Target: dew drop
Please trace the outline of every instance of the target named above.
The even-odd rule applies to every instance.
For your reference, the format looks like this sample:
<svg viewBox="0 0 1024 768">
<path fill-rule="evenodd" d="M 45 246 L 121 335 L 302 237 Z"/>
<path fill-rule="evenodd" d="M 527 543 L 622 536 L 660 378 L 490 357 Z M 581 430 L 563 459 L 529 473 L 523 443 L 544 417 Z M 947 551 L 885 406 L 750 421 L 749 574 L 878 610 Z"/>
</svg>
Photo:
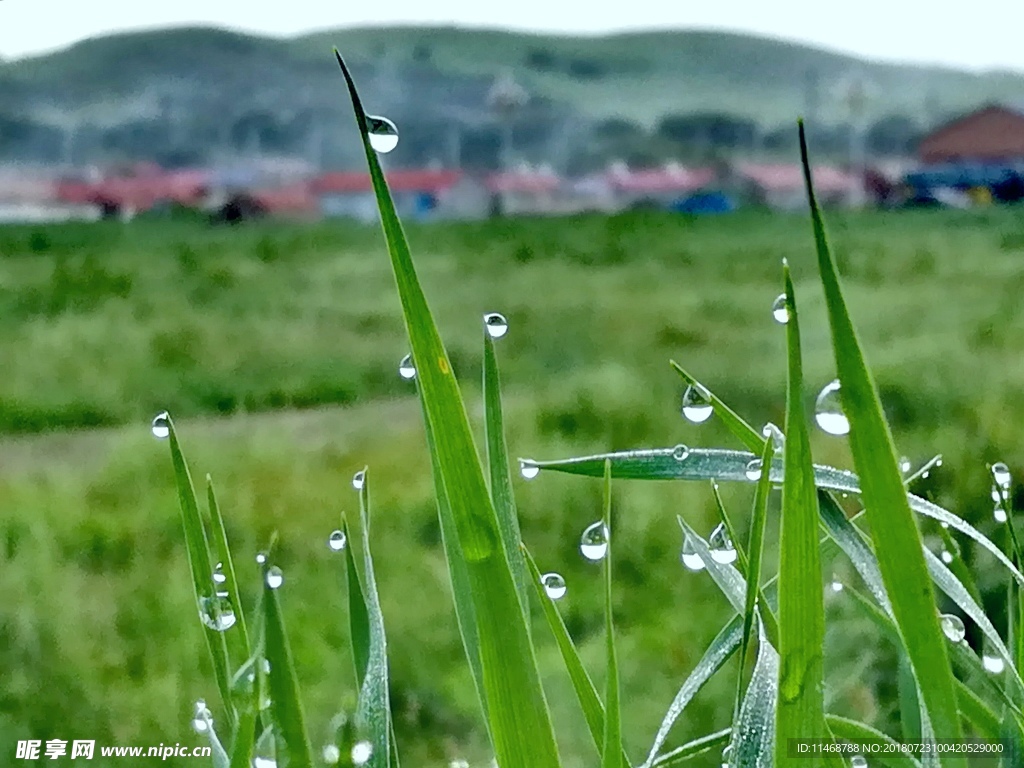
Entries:
<svg viewBox="0 0 1024 768">
<path fill-rule="evenodd" d="M 729 535 L 724 523 L 720 523 L 712 532 L 708 540 L 711 558 L 721 564 L 732 564 L 737 558 L 737 553 L 734 545 Z"/>
<path fill-rule="evenodd" d="M 411 354 L 407 354 L 401 359 L 399 366 L 399 373 L 402 378 L 408 380 L 413 380 L 416 376 L 416 369 L 413 364 Z"/>
<path fill-rule="evenodd" d="M 489 336 L 493 339 L 497 339 L 503 337 L 508 331 L 508 322 L 504 315 L 497 313 L 487 313 L 483 319 L 485 328 Z"/>
<path fill-rule="evenodd" d="M 448 768 L 469 768 L 469 765 L 468 761 L 460 759 L 456 759 L 449 762 Z"/>
<path fill-rule="evenodd" d="M 328 539 L 328 545 L 331 550 L 340 551 L 346 547 L 347 541 L 346 533 L 339 529 L 331 533 Z"/>
<path fill-rule="evenodd" d="M 906 456 L 901 456 L 898 462 L 899 469 L 901 473 L 905 475 L 910 472 L 911 468 L 911 464 L 910 460 Z"/>
<path fill-rule="evenodd" d="M 586 559 L 596 562 L 601 560 L 606 556 L 609 546 L 609 531 L 603 521 L 598 521 L 587 527 L 582 533 L 580 543 L 580 552 Z"/>
<path fill-rule="evenodd" d="M 263 565 L 266 561 L 266 557 L 267 557 L 265 553 L 260 552 L 256 554 L 255 560 L 258 565 Z"/>
<path fill-rule="evenodd" d="M 850 764 L 851 768 L 868 768 L 868 762 L 866 758 L 860 755 L 853 755 L 850 760 Z"/>
<path fill-rule="evenodd" d="M 834 575 L 830 584 L 830 590 L 834 593 L 839 593 L 844 590 L 844 586 L 842 582 Z"/>
<path fill-rule="evenodd" d="M 697 551 L 689 536 L 685 536 L 681 556 L 681 560 L 685 567 L 694 572 L 699 571 L 705 568 L 705 564 L 701 557 Z"/>
<path fill-rule="evenodd" d="M 684 392 L 682 400 L 682 415 L 692 423 L 702 423 L 708 420 L 713 412 L 713 406 L 706 390 L 699 386 L 689 385 Z"/>
<path fill-rule="evenodd" d="M 165 439 L 169 437 L 170 431 L 170 421 L 168 411 L 163 411 L 154 418 L 151 425 L 151 429 L 153 436 L 159 439 Z"/>
<path fill-rule="evenodd" d="M 270 757 L 254 756 L 252 764 L 253 768 L 277 768 L 277 763 L 275 759 Z"/>
<path fill-rule="evenodd" d="M 210 729 L 212 725 L 212 715 L 204 700 L 198 700 L 195 704 L 194 715 L 191 724 L 193 731 L 199 734 L 207 733 Z"/>
<path fill-rule="evenodd" d="M 997 502 L 993 512 L 993 517 L 997 523 L 1003 523 L 1007 522 L 1008 517 L 1005 509 L 1002 505 L 1001 502 Z"/>
<path fill-rule="evenodd" d="M 785 436 L 779 427 L 773 423 L 769 422 L 764 425 L 761 432 L 763 437 L 772 439 L 773 451 L 776 455 L 783 452 L 785 447 Z"/>
<path fill-rule="evenodd" d="M 378 153 L 388 153 L 395 149 L 399 141 L 398 130 L 394 123 L 386 117 L 366 115 L 366 120 L 368 139 L 371 147 Z"/>
<path fill-rule="evenodd" d="M 787 324 L 789 320 L 790 315 L 786 299 L 786 295 L 784 293 L 777 296 L 772 305 L 772 314 L 775 321 L 780 324 Z"/>
<path fill-rule="evenodd" d="M 673 458 L 677 461 L 684 461 L 689 455 L 689 449 L 685 444 L 680 444 L 675 446 L 672 453 Z"/>
<path fill-rule="evenodd" d="M 964 640 L 966 632 L 963 622 L 958 616 L 951 614 L 944 614 L 940 616 L 940 624 L 943 632 L 948 639 L 953 642 L 958 643 Z"/>
<path fill-rule="evenodd" d="M 850 424 L 843 410 L 840 395 L 840 383 L 839 379 L 834 379 L 821 390 L 816 401 L 815 418 L 819 427 L 829 434 L 839 436 L 849 434 Z"/>
<path fill-rule="evenodd" d="M 225 584 L 227 577 L 223 570 L 223 563 L 218 562 L 216 565 L 212 575 L 212 579 L 215 584 Z"/>
<path fill-rule="evenodd" d="M 944 548 L 940 554 L 941 559 L 945 564 L 949 564 L 953 562 L 954 558 L 953 554 Z"/>
<path fill-rule="evenodd" d="M 200 618 L 204 625 L 216 631 L 224 632 L 236 624 L 236 616 L 227 592 L 218 592 L 211 596 L 204 596 L 199 599 Z"/>
<path fill-rule="evenodd" d="M 558 573 L 551 572 L 541 576 L 541 583 L 548 597 L 554 600 L 562 599 L 567 591 L 567 587 L 564 578 Z"/>
<path fill-rule="evenodd" d="M 326 744 L 322 750 L 322 757 L 325 763 L 332 765 L 337 764 L 340 760 L 341 752 L 338 746 L 334 744 Z"/>
<path fill-rule="evenodd" d="M 1002 462 L 998 462 L 992 465 L 991 470 L 995 483 L 1002 489 L 1009 489 L 1012 479 L 1007 465 Z"/>
<path fill-rule="evenodd" d="M 365 470 L 360 470 L 354 474 L 352 481 L 353 488 L 357 490 L 362 490 L 365 484 Z"/>
<path fill-rule="evenodd" d="M 1001 491 L 998 486 L 992 485 L 991 496 L 992 501 L 997 504 L 1001 503 L 1003 499 L 1003 495 Z"/>
<path fill-rule="evenodd" d="M 532 460 L 526 459 L 520 459 L 520 469 L 522 477 L 527 480 L 531 480 L 537 477 L 540 472 L 540 467 L 535 464 Z"/>
<path fill-rule="evenodd" d="M 991 642 L 986 637 L 983 642 L 982 651 L 982 664 L 985 670 L 992 674 L 1001 674 L 1005 669 L 1005 661 L 998 653 Z"/>
<path fill-rule="evenodd" d="M 756 481 L 760 479 L 762 472 L 763 463 L 761 459 L 753 459 L 746 464 L 745 472 L 746 478 L 752 481 Z"/>
<path fill-rule="evenodd" d="M 269 588 L 276 589 L 280 587 L 284 580 L 283 574 L 279 567 L 273 566 L 266 571 L 266 583 Z"/>
</svg>

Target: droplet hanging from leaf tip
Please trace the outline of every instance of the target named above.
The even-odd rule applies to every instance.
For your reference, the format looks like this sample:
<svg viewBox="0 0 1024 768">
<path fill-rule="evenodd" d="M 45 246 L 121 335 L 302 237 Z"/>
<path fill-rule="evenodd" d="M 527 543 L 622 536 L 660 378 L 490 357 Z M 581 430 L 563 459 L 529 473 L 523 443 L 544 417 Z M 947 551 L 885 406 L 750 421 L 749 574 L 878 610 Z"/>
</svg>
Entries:
<svg viewBox="0 0 1024 768">
<path fill-rule="evenodd" d="M 371 115 L 365 115 L 368 140 L 371 147 L 378 153 L 388 153 L 395 149 L 399 140 L 398 130 L 395 124 L 386 117 Z"/>
</svg>

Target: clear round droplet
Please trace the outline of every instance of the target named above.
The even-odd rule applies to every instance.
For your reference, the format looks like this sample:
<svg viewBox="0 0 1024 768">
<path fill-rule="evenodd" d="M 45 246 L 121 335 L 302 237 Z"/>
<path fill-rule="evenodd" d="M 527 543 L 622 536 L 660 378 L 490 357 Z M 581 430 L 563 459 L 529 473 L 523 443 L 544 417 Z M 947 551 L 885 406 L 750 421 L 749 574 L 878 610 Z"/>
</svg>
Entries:
<svg viewBox="0 0 1024 768">
<path fill-rule="evenodd" d="M 212 575 L 212 579 L 215 584 L 222 584 L 226 582 L 227 578 L 223 568 L 223 563 L 218 562 L 216 565 Z"/>
<path fill-rule="evenodd" d="M 371 147 L 378 153 L 388 153 L 395 149 L 399 140 L 398 130 L 395 124 L 387 118 L 379 116 L 366 115 L 368 138 Z"/>
<path fill-rule="evenodd" d="M 212 725 L 212 714 L 206 705 L 205 700 L 198 700 L 195 704 L 194 715 L 191 724 L 193 731 L 199 734 L 203 734 L 208 732 Z"/>
<path fill-rule="evenodd" d="M 520 462 L 520 469 L 522 477 L 527 480 L 532 480 L 538 476 L 540 472 L 540 467 L 536 465 L 533 461 L 526 459 L 522 459 Z"/>
<path fill-rule="evenodd" d="M 993 517 L 997 523 L 1003 523 L 1007 522 L 1008 517 L 1007 513 L 1005 509 L 1001 503 L 997 503 L 993 511 Z"/>
<path fill-rule="evenodd" d="M 732 564 L 737 558 L 737 553 L 734 545 L 729 535 L 724 523 L 720 523 L 712 532 L 708 540 L 711 558 L 721 564 Z"/>
<path fill-rule="evenodd" d="M 609 530 L 602 520 L 588 526 L 582 533 L 580 543 L 580 552 L 586 559 L 597 562 L 603 559 L 607 553 L 609 546 Z"/>
<path fill-rule="evenodd" d="M 487 313 L 483 319 L 485 328 L 489 336 L 493 339 L 497 339 L 503 337 L 508 331 L 508 322 L 504 315 L 497 313 Z"/>
<path fill-rule="evenodd" d="M 328 542 L 329 548 L 334 551 L 341 551 L 346 547 L 347 541 L 346 533 L 339 529 L 334 531 L 329 535 Z"/>
<path fill-rule="evenodd" d="M 326 744 L 322 750 L 322 757 L 325 763 L 332 765 L 336 764 L 340 761 L 341 753 L 340 748 L 334 744 Z"/>
<path fill-rule="evenodd" d="M 352 482 L 353 488 L 357 490 L 362 490 L 364 486 L 365 482 L 365 470 L 360 470 L 354 474 Z"/>
<path fill-rule="evenodd" d="M 165 439 L 169 437 L 170 431 L 170 421 L 168 411 L 163 411 L 154 418 L 151 425 L 151 429 L 153 436 L 159 439 Z"/>
<path fill-rule="evenodd" d="M 866 758 L 860 755 L 853 755 L 850 760 L 850 764 L 851 768 L 868 768 L 868 762 Z"/>
<path fill-rule="evenodd" d="M 261 552 L 256 555 L 255 559 L 257 564 L 260 565 L 264 564 L 266 561 L 266 554 Z"/>
<path fill-rule="evenodd" d="M 958 616 L 951 614 L 944 614 L 940 616 L 940 624 L 943 632 L 948 639 L 953 642 L 958 643 L 964 640 L 966 632 L 963 622 Z"/>
<path fill-rule="evenodd" d="M 753 459 L 748 462 L 745 468 L 745 474 L 747 478 L 752 481 L 756 481 L 760 479 L 762 472 L 763 463 L 761 459 Z"/>
<path fill-rule="evenodd" d="M 1006 666 L 1004 660 L 995 649 L 992 643 L 986 637 L 983 642 L 982 651 L 982 664 L 984 669 L 991 674 L 1000 674 L 1005 671 Z"/>
<path fill-rule="evenodd" d="M 775 321 L 780 324 L 787 324 L 789 320 L 790 316 L 785 293 L 777 295 L 772 305 L 772 315 Z"/>
<path fill-rule="evenodd" d="M 953 554 L 949 551 L 944 548 L 940 554 L 940 557 L 943 563 L 948 564 L 952 563 L 954 559 Z"/>
<path fill-rule="evenodd" d="M 557 600 L 563 598 L 567 591 L 567 587 L 564 578 L 558 573 L 551 572 L 541 576 L 541 583 L 547 595 L 550 599 Z"/>
<path fill-rule="evenodd" d="M 911 464 L 910 460 L 906 456 L 901 456 L 898 462 L 899 469 L 901 473 L 905 475 L 910 472 L 911 468 Z"/>
<path fill-rule="evenodd" d="M 682 415 L 692 423 L 702 423 L 708 420 L 713 412 L 713 406 L 707 393 L 702 387 L 689 385 L 684 392 L 682 400 Z"/>
<path fill-rule="evenodd" d="M 689 455 L 689 449 L 686 445 L 680 444 L 675 446 L 672 453 L 673 458 L 677 461 L 684 461 Z"/>
<path fill-rule="evenodd" d="M 697 552 L 696 548 L 688 535 L 684 540 L 681 556 L 681 561 L 685 567 L 692 571 L 700 571 L 706 567 L 704 561 Z"/>
<path fill-rule="evenodd" d="M 767 422 L 762 429 L 762 436 L 766 438 L 772 438 L 773 453 L 778 454 L 783 453 L 785 446 L 785 436 L 779 427 L 773 423 Z"/>
<path fill-rule="evenodd" d="M 843 410 L 840 395 L 840 383 L 839 379 L 834 379 L 821 390 L 816 401 L 815 418 L 818 425 L 821 429 L 829 434 L 839 436 L 849 434 L 850 424 Z"/>
<path fill-rule="evenodd" d="M 834 593 L 838 593 L 844 591 L 844 586 L 842 582 L 834 575 L 830 584 L 830 590 Z"/>
<path fill-rule="evenodd" d="M 204 625 L 216 631 L 223 632 L 235 625 L 236 617 L 229 597 L 226 592 L 218 592 L 211 596 L 204 596 L 199 599 L 200 618 Z"/>
<path fill-rule="evenodd" d="M 416 376 L 416 369 L 413 364 L 411 354 L 407 354 L 401 359 L 399 366 L 399 373 L 402 378 L 408 380 L 413 380 Z"/>
<path fill-rule="evenodd" d="M 269 588 L 273 589 L 277 589 L 283 584 L 284 578 L 283 574 L 279 567 L 273 566 L 266 571 L 266 583 Z"/>
<path fill-rule="evenodd" d="M 991 497 L 992 501 L 999 505 L 1003 500 L 1003 494 L 1001 490 L 997 485 L 993 485 L 991 491 Z"/>
<path fill-rule="evenodd" d="M 1012 480 L 1012 477 L 1007 465 L 1002 462 L 998 462 L 992 465 L 991 470 L 996 485 L 1003 489 L 1009 489 Z"/>
</svg>

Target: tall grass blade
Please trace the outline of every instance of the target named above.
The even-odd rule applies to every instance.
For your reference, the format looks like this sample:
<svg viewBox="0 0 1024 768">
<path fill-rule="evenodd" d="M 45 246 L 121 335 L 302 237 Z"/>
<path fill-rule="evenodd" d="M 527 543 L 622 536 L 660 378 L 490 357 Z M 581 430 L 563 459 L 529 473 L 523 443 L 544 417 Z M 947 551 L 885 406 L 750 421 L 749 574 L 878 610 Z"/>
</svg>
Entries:
<svg viewBox="0 0 1024 768">
<path fill-rule="evenodd" d="M 1020 723 L 1016 720 L 1008 708 L 1006 709 L 1000 725 L 1000 741 L 1003 746 L 1002 765 L 1008 768 L 1017 768 L 1024 765 L 1024 734 L 1022 734 Z"/>
<path fill-rule="evenodd" d="M 223 518 L 217 501 L 212 478 L 208 473 L 206 479 L 207 500 L 211 525 L 211 535 L 214 553 L 220 566 L 220 572 L 224 579 L 218 591 L 227 593 L 235 618 L 235 624 L 231 631 L 225 633 L 229 652 L 232 657 L 232 669 L 236 668 L 251 656 L 248 634 L 235 571 Z"/>
<path fill-rule="evenodd" d="M 343 514 L 342 521 L 342 529 L 349 544 L 344 548 L 344 557 L 346 569 L 346 585 L 348 608 L 351 654 L 354 666 L 356 686 L 360 687 L 366 676 L 369 665 L 370 649 L 370 618 L 353 551 L 352 543 L 354 540 L 351 535 L 347 520 Z"/>
<path fill-rule="evenodd" d="M 880 731 L 858 721 L 848 718 L 835 715 L 826 715 L 826 721 L 832 732 L 839 739 L 844 740 L 850 743 L 883 742 L 890 751 L 872 753 L 870 765 L 874 765 L 876 760 L 880 765 L 886 765 L 892 768 L 921 768 L 921 763 L 900 749 L 900 743 Z"/>
<path fill-rule="evenodd" d="M 920 742 L 922 738 L 922 728 L 920 702 L 917 692 L 916 680 L 905 652 L 900 649 L 897 673 L 897 680 L 900 722 L 902 735 L 905 742 Z"/>
<path fill-rule="evenodd" d="M 922 552 L 922 541 L 910 508 L 897 463 L 892 438 L 844 298 L 814 192 L 803 123 L 799 124 L 801 156 L 811 213 L 813 231 L 830 324 L 843 405 L 850 424 L 849 440 L 872 530 L 886 532 L 875 540 L 876 554 L 897 623 L 916 676 L 924 707 L 935 732 L 953 740 L 961 736 L 952 672 Z M 956 755 L 945 755 L 943 765 L 963 767 L 966 760 Z"/>
<path fill-rule="evenodd" d="M 775 729 L 776 712 L 778 699 L 779 655 L 768 641 L 763 631 L 759 631 L 759 647 L 757 660 L 737 720 L 734 724 L 729 757 L 729 768 L 770 768 L 773 764 L 776 738 Z"/>
<path fill-rule="evenodd" d="M 262 668 L 263 659 L 262 650 L 239 667 L 232 680 L 231 687 L 238 714 L 238 719 L 234 734 L 230 760 L 230 768 L 251 768 L 259 718 L 259 703 L 261 696 L 262 675 L 257 672 Z"/>
<path fill-rule="evenodd" d="M 674 361 L 670 361 L 670 364 L 689 385 L 701 388 L 714 408 L 714 412 L 736 438 L 750 451 L 756 454 L 762 450 L 763 439 L 755 430 L 723 401 Z"/>
<path fill-rule="evenodd" d="M 437 495 L 445 495 L 453 517 L 473 599 L 489 730 L 497 761 L 503 767 L 549 768 L 560 765 L 550 714 L 545 701 L 525 615 L 476 449 L 462 397 L 448 356 L 418 280 L 406 240 L 376 154 L 369 141 L 369 125 L 354 83 L 341 55 L 335 52 L 347 85 L 364 148 L 401 303 L 426 419 L 432 434 L 441 482 Z"/>
<path fill-rule="evenodd" d="M 605 615 L 606 631 L 606 683 L 605 706 L 606 711 L 601 768 L 622 768 L 621 756 L 623 752 L 620 713 L 618 664 L 616 654 L 612 602 L 612 555 L 613 547 L 609 545 L 604 557 Z M 610 465 L 606 463 L 604 487 L 604 508 L 603 523 L 607 531 L 611 531 L 611 474 Z"/>
</svg>

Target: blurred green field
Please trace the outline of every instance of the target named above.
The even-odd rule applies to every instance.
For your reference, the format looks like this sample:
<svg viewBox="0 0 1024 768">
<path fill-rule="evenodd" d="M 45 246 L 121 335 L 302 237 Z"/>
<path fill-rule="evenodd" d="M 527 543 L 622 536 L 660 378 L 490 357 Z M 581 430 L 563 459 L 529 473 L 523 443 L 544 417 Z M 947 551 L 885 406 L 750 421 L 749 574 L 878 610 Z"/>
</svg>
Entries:
<svg viewBox="0 0 1024 768">
<path fill-rule="evenodd" d="M 200 743 L 187 726 L 195 698 L 217 698 L 192 598 L 166 444 L 150 437 L 148 420 L 165 407 L 174 415 L 196 478 L 212 473 L 252 597 L 259 577 L 250 557 L 278 530 L 286 583 L 281 593 L 314 738 L 326 738 L 329 718 L 354 703 L 355 687 L 346 648 L 341 559 L 325 545 L 341 511 L 357 507 L 350 476 L 369 464 L 374 506 L 373 547 L 388 633 L 398 740 L 408 766 L 442 765 L 458 756 L 484 766 L 487 749 L 451 606 L 415 389 L 397 375 L 404 330 L 379 230 L 339 223 L 212 228 L 198 222 L 141 222 L 0 230 L 0 571 L 6 591 L 0 610 L 0 739 L 94 738 L 104 744 Z M 511 454 L 541 459 L 642 446 L 735 445 L 716 421 L 692 426 L 678 413 L 682 387 L 667 361 L 678 360 L 754 424 L 784 421 L 784 336 L 769 314 L 786 256 L 798 280 L 808 397 L 835 375 L 807 217 L 752 212 L 716 219 L 653 214 L 409 227 L 409 237 L 422 281 L 478 421 L 482 313 L 501 310 L 512 328 L 499 344 Z M 986 463 L 999 460 L 1024 473 L 1024 215 L 1017 209 L 983 212 L 832 213 L 828 219 L 851 306 L 900 449 L 917 464 L 940 452 L 946 460 L 918 489 L 992 534 Z M 677 512 L 706 533 L 715 519 L 710 491 L 699 485 L 623 483 L 615 485 L 617 614 L 626 742 L 631 755 L 642 758 L 673 695 L 727 616 L 727 605 L 707 577 L 681 568 Z M 600 484 L 576 477 L 516 482 L 523 532 L 542 569 L 561 571 L 570 590 L 559 606 L 598 683 L 603 669 L 600 569 L 577 554 L 579 533 L 600 514 Z M 830 596 L 826 706 L 886 726 L 894 716 L 892 651 L 837 596 Z M 568 766 L 592 765 L 594 752 L 557 654 L 540 622 L 541 662 Z M 730 670 L 702 693 L 674 734 L 678 742 L 729 724 L 735 680 Z M 961 542 L 996 615 L 1000 592 L 995 569 Z M 851 466 L 843 439 L 813 434 L 817 462 Z M 745 520 L 752 489 L 724 488 L 729 505 Z"/>
</svg>

